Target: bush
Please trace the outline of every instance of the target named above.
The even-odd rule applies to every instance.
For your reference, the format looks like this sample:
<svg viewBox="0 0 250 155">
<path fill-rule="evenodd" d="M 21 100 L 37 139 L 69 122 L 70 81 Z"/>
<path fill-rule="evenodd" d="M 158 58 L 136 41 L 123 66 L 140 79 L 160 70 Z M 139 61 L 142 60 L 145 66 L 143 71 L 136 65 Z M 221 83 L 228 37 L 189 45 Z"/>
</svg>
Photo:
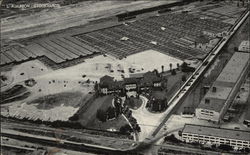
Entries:
<svg viewBox="0 0 250 155">
<path fill-rule="evenodd" d="M 125 125 L 120 127 L 120 132 L 123 134 L 129 134 L 134 131 L 133 130 L 130 126 L 131 125 L 127 124 Z"/>
<path fill-rule="evenodd" d="M 182 72 L 194 72 L 195 70 L 195 68 L 191 67 L 189 67 L 187 63 L 184 62 L 181 66 L 182 70 Z"/>
<path fill-rule="evenodd" d="M 99 109 L 98 111 L 97 109 L 97 114 L 96 115 L 97 119 L 103 122 L 106 122 L 107 118 L 107 116 L 105 112 L 103 110 Z"/>
<path fill-rule="evenodd" d="M 111 119 L 116 117 L 116 109 L 114 107 L 110 107 L 107 109 L 107 113 L 106 111 L 108 119 Z"/>
<path fill-rule="evenodd" d="M 172 133 L 170 136 L 166 136 L 164 139 L 164 141 L 171 141 L 169 142 L 179 143 L 180 141 L 180 140 L 176 138 Z"/>
<path fill-rule="evenodd" d="M 172 75 L 176 75 L 176 70 L 174 68 L 171 72 Z"/>
<path fill-rule="evenodd" d="M 221 146 L 220 144 L 218 148 L 223 150 L 228 151 L 233 150 L 233 147 L 229 145 L 225 144 L 221 144 Z"/>
<path fill-rule="evenodd" d="M 68 119 L 71 121 L 78 121 L 79 119 L 79 115 L 76 113 Z"/>
</svg>

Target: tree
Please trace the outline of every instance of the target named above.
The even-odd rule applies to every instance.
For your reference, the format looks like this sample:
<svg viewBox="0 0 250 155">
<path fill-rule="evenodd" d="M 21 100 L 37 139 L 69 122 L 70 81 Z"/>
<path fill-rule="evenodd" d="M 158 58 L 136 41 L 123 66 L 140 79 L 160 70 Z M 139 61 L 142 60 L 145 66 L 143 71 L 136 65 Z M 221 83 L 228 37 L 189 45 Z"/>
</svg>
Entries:
<svg viewBox="0 0 250 155">
<path fill-rule="evenodd" d="M 172 75 L 176 75 L 176 70 L 174 68 L 171 72 Z"/>
<path fill-rule="evenodd" d="M 133 130 L 130 126 L 131 125 L 127 124 L 125 125 L 120 127 L 120 132 L 123 134 L 129 134 L 134 131 Z"/>
<path fill-rule="evenodd" d="M 161 66 L 162 70 L 162 74 L 164 71 L 164 65 Z"/>
<path fill-rule="evenodd" d="M 99 120 L 103 122 L 106 122 L 107 116 L 105 112 L 101 109 L 98 109 L 97 112 L 96 116 L 98 119 Z"/>
<path fill-rule="evenodd" d="M 221 146 L 220 144 L 218 148 L 223 150 L 228 151 L 233 150 L 233 147 L 229 145 L 225 144 L 221 144 Z"/>
<path fill-rule="evenodd" d="M 169 135 L 171 136 L 166 136 L 164 139 L 165 142 L 168 141 L 176 143 L 179 143 L 180 141 L 180 140 L 176 138 L 174 134 Z"/>
<path fill-rule="evenodd" d="M 159 111 L 159 102 L 155 100 L 154 102 L 153 100 L 152 111 Z"/>
<path fill-rule="evenodd" d="M 180 66 L 183 68 L 189 67 L 187 66 L 189 65 L 185 62 L 182 62 L 184 63 Z"/>
<path fill-rule="evenodd" d="M 154 69 L 153 71 L 159 78 L 159 73 L 157 69 Z"/>
<path fill-rule="evenodd" d="M 161 103 L 161 111 L 165 110 L 166 106 L 165 108 L 165 102 L 163 100 Z"/>
<path fill-rule="evenodd" d="M 183 72 L 194 72 L 195 70 L 195 68 L 191 67 L 190 68 L 186 62 L 185 62 L 181 65 L 182 71 Z"/>
<path fill-rule="evenodd" d="M 185 82 L 187 80 L 185 75 L 183 75 L 182 78 L 182 82 Z"/>
<path fill-rule="evenodd" d="M 250 151 L 250 149 L 248 148 L 244 148 L 244 152 L 245 152 L 249 153 Z"/>
<path fill-rule="evenodd" d="M 169 64 L 170 68 L 170 72 L 172 69 L 172 63 Z"/>
<path fill-rule="evenodd" d="M 165 108 L 168 108 L 168 101 L 166 97 L 164 100 Z"/>
<path fill-rule="evenodd" d="M 96 80 L 94 87 L 95 92 L 99 92 L 98 91 L 99 86 Z"/>
<path fill-rule="evenodd" d="M 86 83 L 90 83 L 90 79 L 88 79 L 87 78 Z"/>
<path fill-rule="evenodd" d="M 111 119 L 116 117 L 116 109 L 115 108 L 110 106 L 107 110 L 107 113 L 106 111 L 108 119 Z"/>
<path fill-rule="evenodd" d="M 137 124 L 135 125 L 135 129 L 137 132 L 141 132 L 141 129 L 139 125 Z"/>
<path fill-rule="evenodd" d="M 177 63 L 177 70 L 180 70 L 180 65 L 181 64 Z"/>
<path fill-rule="evenodd" d="M 68 119 L 71 121 L 75 121 L 79 120 L 79 115 L 76 113 Z"/>
</svg>

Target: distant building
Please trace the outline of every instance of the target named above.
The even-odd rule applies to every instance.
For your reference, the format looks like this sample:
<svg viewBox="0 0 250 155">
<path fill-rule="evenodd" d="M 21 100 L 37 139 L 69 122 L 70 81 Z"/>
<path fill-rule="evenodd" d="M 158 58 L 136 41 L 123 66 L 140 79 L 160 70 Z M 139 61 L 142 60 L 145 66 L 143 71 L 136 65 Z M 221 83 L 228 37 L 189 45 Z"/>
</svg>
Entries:
<svg viewBox="0 0 250 155">
<path fill-rule="evenodd" d="M 236 149 L 250 148 L 250 132 L 246 131 L 220 128 L 208 126 L 203 126 L 190 124 L 186 124 L 183 129 L 182 132 L 182 139 L 186 142 L 198 142 L 202 144 L 209 144 L 214 145 L 212 144 L 219 145 L 223 145 L 221 144 L 229 145 Z"/>
<path fill-rule="evenodd" d="M 107 95 L 105 94 L 110 94 L 116 92 L 121 92 L 122 88 L 122 83 L 118 81 L 114 81 L 114 78 L 106 75 L 101 78 L 100 79 L 99 88 L 101 93 Z"/>
<path fill-rule="evenodd" d="M 240 45 L 239 46 L 238 51 L 245 52 L 246 52 L 250 53 L 250 46 L 249 48 L 250 44 L 249 42 L 250 42 L 250 41 L 246 41 L 242 41 Z"/>
<path fill-rule="evenodd" d="M 129 91 L 130 90 L 136 90 L 139 84 L 139 79 L 135 78 L 126 78 L 125 77 L 124 82 L 125 89 Z"/>
<path fill-rule="evenodd" d="M 105 94 L 109 94 L 115 92 L 121 92 L 123 89 L 127 91 L 133 91 L 138 89 L 153 88 L 158 88 L 162 86 L 162 82 L 161 84 L 162 79 L 155 74 L 157 73 L 152 72 L 148 72 L 146 73 L 145 73 L 141 76 L 136 77 L 124 78 L 124 80 L 122 81 L 114 81 L 114 78 L 106 75 L 101 78 L 100 79 L 99 87 L 100 93 Z"/>
<path fill-rule="evenodd" d="M 157 87 L 161 87 L 161 83 L 162 79 L 159 77 L 153 72 L 148 72 L 144 74 L 142 79 L 140 81 L 140 87 L 142 88 Z"/>
<path fill-rule="evenodd" d="M 197 117 L 197 118 L 202 119 L 213 121 L 218 123 L 222 119 L 224 115 L 231 103 L 234 99 L 237 93 L 249 70 L 249 54 L 247 53 L 236 52 L 232 57 L 220 74 L 207 93 L 201 101 L 201 102 L 197 108 L 195 113 Z"/>
</svg>

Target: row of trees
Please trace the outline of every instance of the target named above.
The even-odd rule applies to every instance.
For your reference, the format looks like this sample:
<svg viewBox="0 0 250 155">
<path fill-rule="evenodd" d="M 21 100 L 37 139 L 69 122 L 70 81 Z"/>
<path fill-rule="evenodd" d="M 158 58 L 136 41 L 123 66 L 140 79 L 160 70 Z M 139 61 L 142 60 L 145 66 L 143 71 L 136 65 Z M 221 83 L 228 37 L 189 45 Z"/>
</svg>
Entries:
<svg viewBox="0 0 250 155">
<path fill-rule="evenodd" d="M 146 107 L 150 109 L 150 111 L 161 112 L 167 109 L 168 107 L 168 102 L 166 98 L 164 99 L 153 99 L 148 101 L 146 105 Z"/>
<path fill-rule="evenodd" d="M 116 96 L 114 99 L 114 107 L 112 107 L 110 106 L 106 111 L 98 108 L 96 116 L 98 120 L 102 121 L 100 122 L 105 122 L 110 119 L 117 118 L 120 114 L 124 114 L 130 122 L 131 126 L 128 124 L 125 125 L 120 128 L 120 132 L 124 134 L 130 134 L 132 132 L 140 132 L 141 130 L 135 118 L 133 117 L 132 116 L 132 112 L 128 107 L 127 105 L 123 106 L 122 106 L 121 102 L 122 102 L 121 98 L 120 98 Z"/>
<path fill-rule="evenodd" d="M 98 119 L 99 120 L 102 122 L 105 122 L 110 119 L 116 118 L 118 117 L 120 113 L 117 112 L 116 108 L 110 106 L 106 111 L 101 109 L 98 109 L 97 112 L 96 116 Z"/>
<path fill-rule="evenodd" d="M 126 105 L 125 107 L 124 114 L 129 121 L 132 127 L 132 132 L 141 132 L 141 129 L 137 122 L 137 120 L 132 116 L 132 112 Z"/>
<path fill-rule="evenodd" d="M 171 72 L 173 68 L 173 64 L 171 63 L 169 64 L 170 70 Z M 180 70 L 180 64 L 179 63 L 175 64 L 177 65 L 177 70 Z M 163 74 L 164 71 L 164 65 L 161 66 L 162 72 Z"/>
</svg>

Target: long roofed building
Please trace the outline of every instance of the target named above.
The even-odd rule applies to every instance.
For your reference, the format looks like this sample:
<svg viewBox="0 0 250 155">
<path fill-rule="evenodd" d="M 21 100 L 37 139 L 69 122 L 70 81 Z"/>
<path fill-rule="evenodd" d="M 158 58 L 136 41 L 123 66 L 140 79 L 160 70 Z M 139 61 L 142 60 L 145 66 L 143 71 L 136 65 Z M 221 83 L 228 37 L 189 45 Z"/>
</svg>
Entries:
<svg viewBox="0 0 250 155">
<path fill-rule="evenodd" d="M 222 71 L 207 93 L 201 101 L 200 105 L 196 108 L 196 114 L 197 118 L 202 119 L 208 120 L 216 122 L 220 122 L 224 115 L 234 98 L 238 91 L 240 86 L 244 80 L 247 73 L 249 69 L 249 55 L 248 53 L 236 52 L 229 61 Z"/>
</svg>

